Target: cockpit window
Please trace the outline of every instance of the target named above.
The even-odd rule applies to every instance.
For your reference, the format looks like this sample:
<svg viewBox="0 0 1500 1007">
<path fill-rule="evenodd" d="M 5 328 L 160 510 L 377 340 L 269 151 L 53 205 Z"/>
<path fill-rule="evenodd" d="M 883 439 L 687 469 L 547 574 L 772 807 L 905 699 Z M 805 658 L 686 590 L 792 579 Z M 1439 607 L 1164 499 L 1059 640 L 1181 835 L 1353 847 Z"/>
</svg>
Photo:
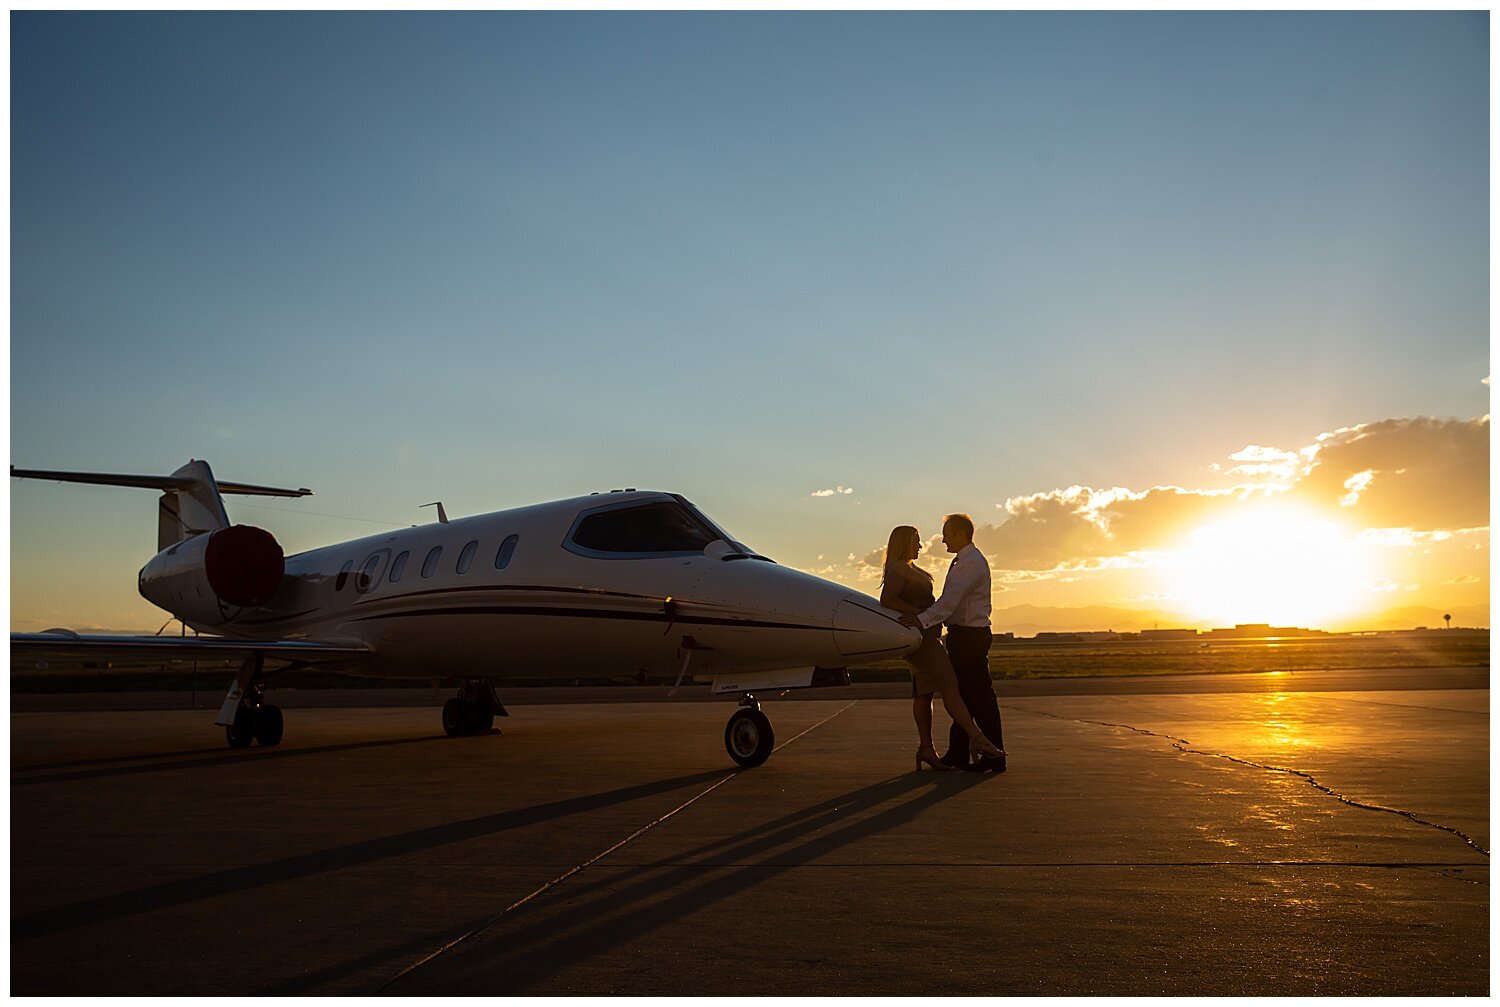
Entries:
<svg viewBox="0 0 1500 1007">
<path fill-rule="evenodd" d="M 661 554 L 702 552 L 705 547 L 722 536 L 687 508 L 677 502 L 664 501 L 632 506 L 622 506 L 598 511 L 581 517 L 571 538 L 571 544 L 591 552 L 617 554 Z"/>
<path fill-rule="evenodd" d="M 691 512 L 698 520 L 712 531 L 715 538 L 723 540 L 734 554 L 733 558 L 749 558 L 773 563 L 775 562 L 757 553 L 726 532 L 683 496 L 679 494 L 671 495 Z"/>
</svg>

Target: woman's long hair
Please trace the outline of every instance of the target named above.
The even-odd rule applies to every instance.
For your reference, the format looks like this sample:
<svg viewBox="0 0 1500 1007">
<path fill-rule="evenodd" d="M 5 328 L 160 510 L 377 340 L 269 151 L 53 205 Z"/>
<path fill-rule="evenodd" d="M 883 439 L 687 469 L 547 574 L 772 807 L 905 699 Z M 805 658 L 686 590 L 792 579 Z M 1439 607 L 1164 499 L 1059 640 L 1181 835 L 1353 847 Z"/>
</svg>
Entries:
<svg viewBox="0 0 1500 1007">
<path fill-rule="evenodd" d="M 890 580 L 889 572 L 893 564 L 907 563 L 915 559 L 917 552 L 915 547 L 920 535 L 914 526 L 897 526 L 891 531 L 885 553 L 882 584 Z M 930 579 L 930 575 L 914 566 L 919 571 Z"/>
</svg>

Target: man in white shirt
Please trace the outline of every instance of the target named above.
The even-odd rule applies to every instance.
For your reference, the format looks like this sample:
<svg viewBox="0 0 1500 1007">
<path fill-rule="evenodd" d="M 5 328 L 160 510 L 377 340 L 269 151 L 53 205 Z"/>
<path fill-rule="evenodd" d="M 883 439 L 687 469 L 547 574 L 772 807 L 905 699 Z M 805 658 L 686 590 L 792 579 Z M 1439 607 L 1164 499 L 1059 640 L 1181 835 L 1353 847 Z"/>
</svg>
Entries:
<svg viewBox="0 0 1500 1007">
<path fill-rule="evenodd" d="M 987 560 L 973 544 L 974 524 L 967 514 L 949 514 L 943 522 L 943 542 L 949 552 L 954 554 L 941 596 L 926 611 L 902 619 L 926 629 L 941 622 L 946 625 L 945 645 L 957 677 L 960 693 L 971 715 L 989 740 L 1004 751 L 1001 718 L 989 671 L 988 654 L 992 641 L 989 618 L 991 611 L 991 575 Z M 959 768 L 1005 772 L 1005 757 L 982 757 L 970 764 L 967 733 L 955 723 L 950 729 L 949 748 L 941 761 Z"/>
</svg>

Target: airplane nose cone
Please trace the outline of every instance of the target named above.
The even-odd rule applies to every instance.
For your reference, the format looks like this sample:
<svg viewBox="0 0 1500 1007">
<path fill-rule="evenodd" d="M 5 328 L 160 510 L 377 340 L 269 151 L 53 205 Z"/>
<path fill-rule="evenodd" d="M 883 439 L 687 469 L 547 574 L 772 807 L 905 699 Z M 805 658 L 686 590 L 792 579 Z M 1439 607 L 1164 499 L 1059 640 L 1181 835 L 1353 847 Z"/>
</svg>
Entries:
<svg viewBox="0 0 1500 1007">
<path fill-rule="evenodd" d="M 848 660 L 861 663 L 902 656 L 914 650 L 921 642 L 920 632 L 899 622 L 895 614 L 883 609 L 872 603 L 845 599 L 835 607 L 832 626 L 835 643 L 841 654 Z"/>
</svg>

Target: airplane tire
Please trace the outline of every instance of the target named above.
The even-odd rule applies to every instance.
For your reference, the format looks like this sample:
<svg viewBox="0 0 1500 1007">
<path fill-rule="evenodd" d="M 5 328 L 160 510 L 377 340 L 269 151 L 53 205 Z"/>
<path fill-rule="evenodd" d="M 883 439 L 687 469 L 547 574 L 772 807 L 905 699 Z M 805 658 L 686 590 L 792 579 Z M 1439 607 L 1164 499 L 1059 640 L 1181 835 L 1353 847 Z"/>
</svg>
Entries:
<svg viewBox="0 0 1500 1007">
<path fill-rule="evenodd" d="M 265 747 L 273 747 L 280 743 L 284 734 L 284 720 L 281 709 L 273 705 L 263 705 L 255 719 L 254 735 L 259 744 Z"/>
<path fill-rule="evenodd" d="M 239 705 L 235 715 L 234 724 L 225 727 L 227 744 L 232 748 L 248 748 L 256 736 L 257 718 L 256 711 L 246 705 Z"/>
<path fill-rule="evenodd" d="M 751 768 L 761 765 L 769 758 L 774 746 L 774 733 L 770 721 L 761 711 L 747 708 L 738 711 L 730 718 L 725 730 L 725 747 L 732 759 L 742 767 Z"/>
<path fill-rule="evenodd" d="M 486 732 L 493 728 L 494 722 L 494 713 L 476 704 L 470 710 L 472 730 L 474 734 Z"/>
<path fill-rule="evenodd" d="M 442 710 L 442 723 L 445 733 L 449 736 L 459 736 L 472 733 L 471 720 L 469 716 L 469 705 L 457 698 L 452 698 L 445 703 Z"/>
</svg>

